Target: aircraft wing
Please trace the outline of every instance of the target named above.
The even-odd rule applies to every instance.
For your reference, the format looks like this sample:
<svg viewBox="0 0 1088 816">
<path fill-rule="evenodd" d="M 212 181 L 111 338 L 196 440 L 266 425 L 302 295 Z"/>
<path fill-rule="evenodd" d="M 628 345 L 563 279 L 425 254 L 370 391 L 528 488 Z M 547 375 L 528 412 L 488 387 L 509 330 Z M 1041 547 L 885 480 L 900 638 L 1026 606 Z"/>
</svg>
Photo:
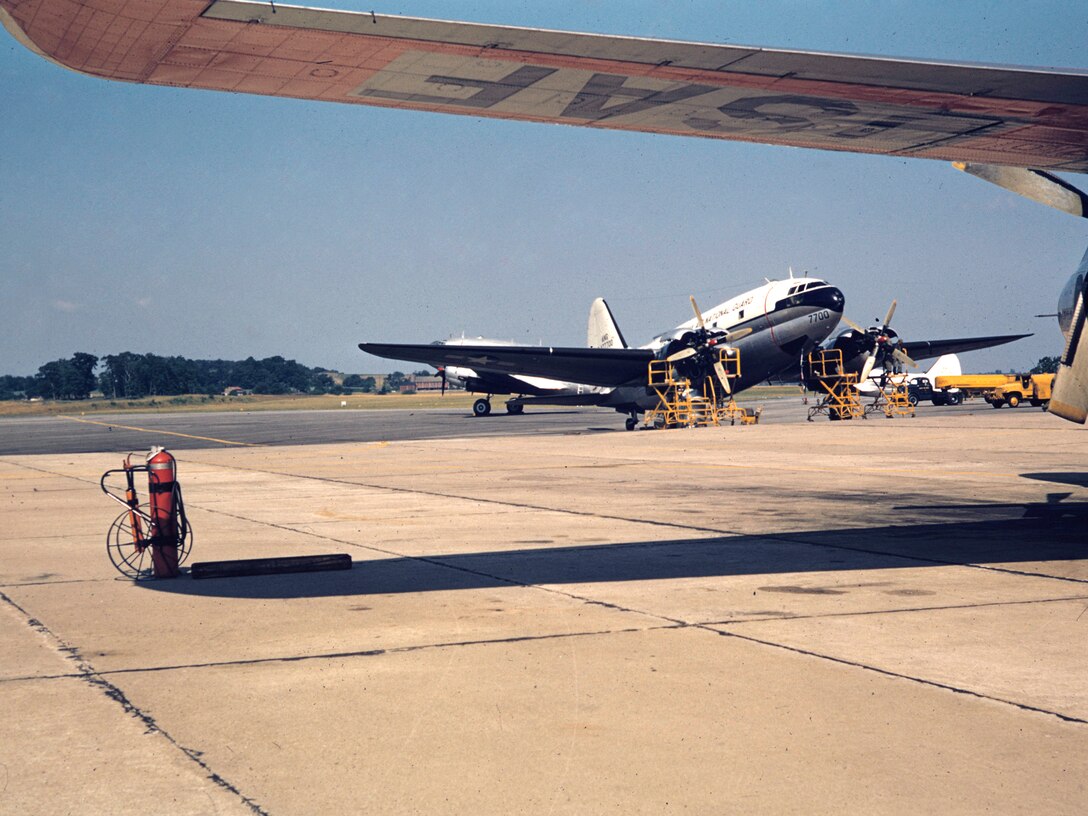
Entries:
<svg viewBox="0 0 1088 816">
<path fill-rule="evenodd" d="M 221 0 L 0 0 L 0 20 L 25 46 L 66 67 L 98 77 L 144 83 L 602 128 L 1088 173 L 1088 72 L 919 61 L 573 33 L 283 6 L 278 3 Z"/>
<path fill-rule="evenodd" d="M 979 349 L 988 348 L 1008 343 L 1031 336 L 1030 334 L 1022 334 L 924 341 L 910 341 L 901 339 L 902 347 L 909 356 L 916 361 L 935 358 L 948 354 L 956 354 Z"/>
<path fill-rule="evenodd" d="M 359 348 L 365 352 L 385 358 L 429 364 L 433 366 L 461 366 L 481 372 L 544 377 L 569 382 L 601 386 L 618 386 L 626 384 L 646 384 L 648 363 L 653 359 L 653 352 L 643 349 L 597 349 L 530 346 L 518 346 L 360 343 Z"/>
</svg>

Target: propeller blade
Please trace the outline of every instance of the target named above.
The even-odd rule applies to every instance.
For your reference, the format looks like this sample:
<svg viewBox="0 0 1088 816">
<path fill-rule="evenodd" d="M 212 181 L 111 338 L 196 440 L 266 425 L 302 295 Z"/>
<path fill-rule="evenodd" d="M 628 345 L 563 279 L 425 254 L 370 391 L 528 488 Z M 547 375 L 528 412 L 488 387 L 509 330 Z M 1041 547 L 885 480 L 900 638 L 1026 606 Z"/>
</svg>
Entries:
<svg viewBox="0 0 1088 816">
<path fill-rule="evenodd" d="M 839 318 L 850 327 L 861 334 L 867 334 L 867 330 L 863 328 L 854 322 L 844 315 Z"/>
<path fill-rule="evenodd" d="M 725 370 L 724 366 L 720 360 L 713 364 L 713 368 L 726 394 L 731 396 L 732 392 L 730 383 Z"/>
<path fill-rule="evenodd" d="M 735 331 L 726 331 L 722 339 L 728 342 L 738 340 L 751 334 L 753 330 L 752 328 L 746 328 Z"/>
<path fill-rule="evenodd" d="M 697 323 L 701 328 L 705 329 L 706 327 L 702 314 L 697 305 L 693 295 L 689 296 L 695 315 Z"/>
<path fill-rule="evenodd" d="M 882 327 L 886 329 L 890 323 L 893 315 L 895 311 L 897 304 L 897 300 L 893 299 L 893 300 L 882 324 Z"/>
<path fill-rule="evenodd" d="M 917 369 L 919 367 L 918 363 L 908 356 L 905 352 L 900 349 L 893 349 L 892 355 L 899 361 Z"/>
<path fill-rule="evenodd" d="M 444 396 L 447 386 L 447 377 L 445 367 L 439 369 L 439 373 L 441 378 L 441 385 L 440 396 Z"/>
<path fill-rule="evenodd" d="M 876 351 L 874 348 L 874 352 L 867 357 L 860 375 L 859 382 L 865 383 L 868 379 L 876 362 Z"/>
<path fill-rule="evenodd" d="M 687 359 L 695 355 L 698 351 L 693 347 L 686 347 L 668 356 L 665 360 L 669 363 L 672 363 Z"/>
</svg>

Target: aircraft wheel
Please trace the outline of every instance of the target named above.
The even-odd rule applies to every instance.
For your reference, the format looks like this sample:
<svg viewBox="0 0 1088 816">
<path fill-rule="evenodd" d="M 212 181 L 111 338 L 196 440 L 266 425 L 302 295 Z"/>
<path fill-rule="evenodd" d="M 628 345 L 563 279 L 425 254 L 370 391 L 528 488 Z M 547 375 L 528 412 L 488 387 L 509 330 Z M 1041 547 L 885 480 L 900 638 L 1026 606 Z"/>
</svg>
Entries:
<svg viewBox="0 0 1088 816">
<path fill-rule="evenodd" d="M 626 419 L 625 426 L 627 431 L 631 431 L 635 430 L 638 424 L 638 420 L 633 417 L 629 417 Z"/>
<path fill-rule="evenodd" d="M 517 403 L 513 403 L 507 402 L 506 407 L 507 413 L 513 415 L 521 415 L 524 411 L 524 405 Z"/>
<path fill-rule="evenodd" d="M 491 405 L 489 400 L 484 398 L 479 398 L 473 404 L 472 409 L 475 416 L 480 417 L 489 415 L 491 411 Z"/>
</svg>

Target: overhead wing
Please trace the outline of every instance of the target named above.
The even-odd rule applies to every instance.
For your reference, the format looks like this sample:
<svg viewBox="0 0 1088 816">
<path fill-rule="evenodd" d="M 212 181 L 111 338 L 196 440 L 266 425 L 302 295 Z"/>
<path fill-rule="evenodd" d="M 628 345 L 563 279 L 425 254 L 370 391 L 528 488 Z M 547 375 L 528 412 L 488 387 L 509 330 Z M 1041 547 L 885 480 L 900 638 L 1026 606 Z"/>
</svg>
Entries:
<svg viewBox="0 0 1088 816">
<path fill-rule="evenodd" d="M 521 346 L 401 344 L 360 343 L 359 348 L 365 352 L 385 358 L 435 365 L 462 366 L 480 372 L 534 376 L 590 385 L 611 386 L 646 382 L 648 364 L 653 358 L 653 352 L 643 349 L 603 349 Z"/>
<path fill-rule="evenodd" d="M 951 339 L 926 341 L 910 341 L 901 339 L 902 347 L 911 358 L 916 361 L 939 357 L 948 354 L 955 354 L 992 347 L 1008 343 L 1031 336 L 1030 334 L 1023 334 Z"/>
<path fill-rule="evenodd" d="M 848 151 L 1088 173 L 1088 72 L 930 62 L 572 33 L 314 9 L 231 0 L 0 0 L 0 20 L 28 47 L 66 67 L 95 76 L 135 82 L 492 117 Z"/>
</svg>

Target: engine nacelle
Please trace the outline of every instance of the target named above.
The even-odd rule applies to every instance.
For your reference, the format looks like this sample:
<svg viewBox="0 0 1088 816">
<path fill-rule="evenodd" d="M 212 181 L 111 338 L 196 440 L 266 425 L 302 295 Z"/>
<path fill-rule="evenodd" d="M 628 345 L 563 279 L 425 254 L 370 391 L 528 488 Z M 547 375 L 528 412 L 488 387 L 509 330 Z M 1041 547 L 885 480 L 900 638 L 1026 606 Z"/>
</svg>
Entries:
<svg viewBox="0 0 1088 816">
<path fill-rule="evenodd" d="M 1088 318 L 1088 252 L 1061 293 L 1058 307 L 1059 323 L 1067 341 L 1053 384 L 1048 411 L 1068 420 L 1084 424 L 1088 418 L 1088 333 L 1085 329 Z"/>
</svg>

